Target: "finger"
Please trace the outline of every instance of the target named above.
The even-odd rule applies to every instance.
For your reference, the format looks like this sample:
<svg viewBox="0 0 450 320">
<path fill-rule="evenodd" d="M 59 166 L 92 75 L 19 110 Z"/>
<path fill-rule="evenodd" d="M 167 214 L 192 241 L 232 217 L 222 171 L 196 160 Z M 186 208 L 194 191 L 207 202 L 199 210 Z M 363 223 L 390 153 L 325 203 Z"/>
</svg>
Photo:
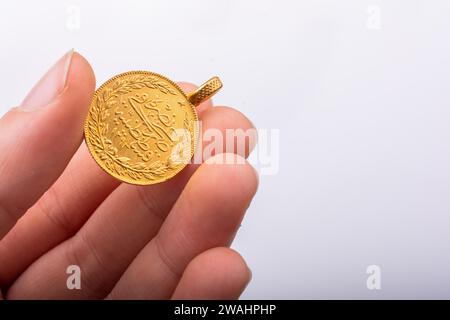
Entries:
<svg viewBox="0 0 450 320">
<path fill-rule="evenodd" d="M 69 52 L 58 61 L 37 84 L 19 107 L 11 109 L 0 121 L 0 148 L 3 152 L 0 156 L 0 175 L 2 179 L 0 183 L 0 240 L 17 220 L 52 184 L 64 169 L 81 142 L 83 129 L 82 125 L 95 87 L 95 79 L 91 68 L 85 59 L 77 53 Z"/>
<path fill-rule="evenodd" d="M 25 214 L 0 242 L 0 256 L 2 260 L 0 267 L 0 287 L 8 287 L 34 260 L 58 244 L 74 235 L 106 197 L 121 183 L 110 176 L 97 165 L 91 156 L 85 144 L 83 143 L 60 177 L 55 183 L 38 201 L 33 207 L 28 210 Z"/>
<path fill-rule="evenodd" d="M 0 243 L 0 252 L 3 262 L 0 266 L 0 287 L 9 285 L 34 261 L 40 256 L 63 241 L 71 237 L 87 220 L 92 213 L 109 194 L 119 185 L 119 181 L 106 174 L 96 163 L 83 143 L 61 176 L 45 195 L 40 198 L 37 204 L 30 209 Z M 183 82 L 178 84 L 187 93 L 196 90 L 196 86 L 187 82 Z M 203 112 L 212 107 L 212 101 L 208 99 L 196 108 Z"/>
<path fill-rule="evenodd" d="M 195 170 L 196 165 L 189 165 L 182 172 L 165 183 L 144 187 L 125 184 L 120 185 L 97 210 L 76 236 L 55 248 L 35 262 L 14 284 L 9 291 L 10 297 L 27 295 L 34 298 L 42 292 L 46 298 L 64 295 L 70 299 L 75 296 L 85 298 L 101 298 L 108 294 L 114 285 L 131 261 L 148 241 L 156 234 L 164 218 L 170 210 L 186 182 Z M 230 108 L 222 108 L 209 109 L 202 115 L 203 129 L 214 128 L 224 132 L 226 128 L 241 128 L 246 129 L 252 124 L 238 112 Z M 84 289 L 80 290 L 68 291 L 65 285 L 65 274 L 61 271 L 71 264 L 78 264 L 83 271 L 83 277 Z M 60 283 L 60 286 L 49 286 L 50 283 Z"/>
<path fill-rule="evenodd" d="M 228 248 L 220 247 L 207 250 L 196 257 L 188 264 L 171 298 L 176 299 L 190 300 L 199 299 L 203 300 L 208 299 L 219 299 L 223 300 L 238 299 L 251 279 L 251 272 L 244 260 L 237 252 Z"/>
<path fill-rule="evenodd" d="M 192 259 L 203 251 L 219 246 L 228 246 L 236 233 L 245 212 L 257 189 L 257 178 L 255 170 L 240 156 L 227 154 L 227 160 L 224 164 L 215 163 L 225 155 L 214 156 L 199 168 L 189 181 L 155 238 L 150 241 L 140 252 L 117 283 L 109 296 L 114 299 L 165 299 L 171 296 L 185 268 Z"/>
<path fill-rule="evenodd" d="M 207 99 L 196 107 L 197 112 L 199 117 L 201 117 L 202 113 L 207 110 L 213 107 L 213 104 L 212 99 Z M 190 93 L 196 90 L 198 87 L 194 84 L 187 82 L 180 82 L 178 83 L 185 93 Z"/>
</svg>

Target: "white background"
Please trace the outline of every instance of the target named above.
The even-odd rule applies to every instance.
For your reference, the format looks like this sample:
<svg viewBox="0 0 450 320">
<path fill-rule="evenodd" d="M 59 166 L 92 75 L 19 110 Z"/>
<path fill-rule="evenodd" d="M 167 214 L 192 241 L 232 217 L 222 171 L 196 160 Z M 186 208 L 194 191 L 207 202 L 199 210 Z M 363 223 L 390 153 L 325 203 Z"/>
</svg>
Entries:
<svg viewBox="0 0 450 320">
<path fill-rule="evenodd" d="M 98 84 L 120 72 L 136 69 L 149 70 L 162 73 L 173 79 L 200 83 L 213 75 L 220 75 L 225 86 L 214 102 L 236 107 L 250 117 L 259 129 L 280 129 L 279 153 L 272 156 L 279 159 L 279 172 L 272 176 L 260 176 L 260 188 L 233 246 L 245 256 L 253 272 L 253 280 L 242 298 L 450 298 L 450 44 L 450 2 L 446 0 L 387 0 L 211 1 L 15 1 L 0 2 L 0 107 L 2 112 L 19 103 L 32 85 L 56 59 L 72 47 L 87 57 L 96 72 Z M 366 286 L 366 267 L 373 264 L 379 265 L 382 272 L 382 290 L 368 290 Z M 72 18 L 79 9 L 80 24 L 74 28 Z"/>
</svg>

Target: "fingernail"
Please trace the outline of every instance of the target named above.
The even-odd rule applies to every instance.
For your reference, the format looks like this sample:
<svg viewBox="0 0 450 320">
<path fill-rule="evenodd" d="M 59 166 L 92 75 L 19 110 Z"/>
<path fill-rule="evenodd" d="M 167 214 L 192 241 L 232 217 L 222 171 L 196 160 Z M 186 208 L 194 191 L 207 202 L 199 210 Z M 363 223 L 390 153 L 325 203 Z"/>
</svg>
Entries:
<svg viewBox="0 0 450 320">
<path fill-rule="evenodd" d="M 72 48 L 56 62 L 38 82 L 28 94 L 21 104 L 20 109 L 27 111 L 34 111 L 43 108 L 50 103 L 65 89 L 67 82 L 67 76 L 69 71 L 72 58 L 74 51 Z"/>
<path fill-rule="evenodd" d="M 247 266 L 249 274 L 249 276 L 247 284 L 251 282 L 249 281 L 251 281 L 253 277 L 253 273 L 251 269 L 250 270 L 250 266 L 249 268 L 247 264 Z"/>
</svg>

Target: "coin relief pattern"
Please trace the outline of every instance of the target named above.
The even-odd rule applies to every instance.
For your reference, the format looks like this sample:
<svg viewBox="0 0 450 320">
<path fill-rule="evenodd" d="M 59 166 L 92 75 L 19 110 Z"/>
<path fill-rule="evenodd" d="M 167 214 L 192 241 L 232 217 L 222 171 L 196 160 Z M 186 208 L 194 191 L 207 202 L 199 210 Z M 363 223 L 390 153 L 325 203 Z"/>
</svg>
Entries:
<svg viewBox="0 0 450 320">
<path fill-rule="evenodd" d="M 115 77 L 107 82 L 96 91 L 85 126 L 86 141 L 91 152 L 104 170 L 123 181 L 138 184 L 150 184 L 166 180 L 174 175 L 182 169 L 192 156 L 196 137 L 196 123 L 197 117 L 193 107 L 177 86 L 161 76 L 147 72 L 130 72 Z"/>
</svg>

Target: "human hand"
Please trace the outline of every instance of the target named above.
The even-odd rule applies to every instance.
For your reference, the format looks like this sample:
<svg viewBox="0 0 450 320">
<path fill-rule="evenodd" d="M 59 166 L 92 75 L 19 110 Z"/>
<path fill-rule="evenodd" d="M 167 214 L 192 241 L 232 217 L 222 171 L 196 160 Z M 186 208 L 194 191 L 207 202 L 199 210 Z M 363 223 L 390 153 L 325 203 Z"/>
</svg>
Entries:
<svg viewBox="0 0 450 320">
<path fill-rule="evenodd" d="M 235 161 L 223 164 L 216 163 L 225 154 L 216 154 L 200 165 L 190 164 L 175 177 L 164 183 L 148 186 L 138 186 L 123 184 L 104 173 L 91 157 L 82 139 L 84 122 L 95 87 L 94 74 L 87 61 L 79 53 L 69 52 L 60 59 L 37 84 L 19 107 L 13 108 L 0 119 L 0 247 L 0 288 L 7 299 L 200 299 L 237 299 L 251 278 L 250 271 L 240 255 L 228 247 L 233 239 L 245 212 L 257 188 L 257 175 L 247 162 L 239 163 L 240 157 L 247 157 L 254 145 L 250 140 L 244 151 L 229 147 L 224 139 L 224 148 Z M 226 129 L 249 129 L 253 127 L 247 118 L 233 108 L 213 106 L 211 101 L 206 101 L 197 107 L 203 131 L 216 128 L 224 133 Z M 71 265 L 78 265 L 81 271 L 81 289 L 68 290 L 66 269 Z M 181 83 L 183 90 L 192 91 L 194 85 Z"/>
</svg>

